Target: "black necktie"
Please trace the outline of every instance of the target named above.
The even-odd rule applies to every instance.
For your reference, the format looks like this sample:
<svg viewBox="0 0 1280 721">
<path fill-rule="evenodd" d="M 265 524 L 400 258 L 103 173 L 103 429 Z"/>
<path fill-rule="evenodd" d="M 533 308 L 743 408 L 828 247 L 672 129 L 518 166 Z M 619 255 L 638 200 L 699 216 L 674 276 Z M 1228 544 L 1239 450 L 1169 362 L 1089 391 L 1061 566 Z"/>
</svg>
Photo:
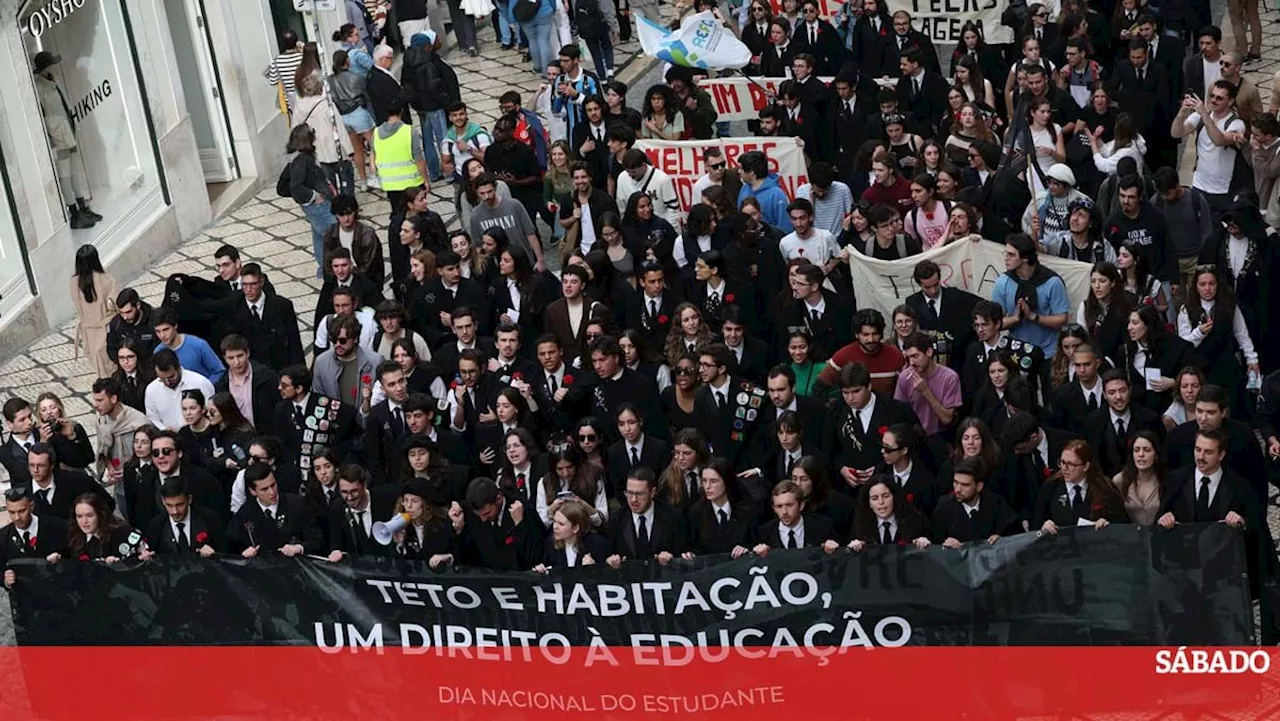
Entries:
<svg viewBox="0 0 1280 721">
<path fill-rule="evenodd" d="M 976 515 L 977 509 L 972 507 L 966 507 L 966 511 L 969 519 L 973 520 L 974 516 Z"/>
<path fill-rule="evenodd" d="M 136 390 L 137 386 L 137 380 L 135 376 L 127 376 L 126 381 L 128 385 L 131 390 Z"/>
<path fill-rule="evenodd" d="M 1087 405 L 1090 412 L 1098 410 L 1100 406 L 1099 405 L 1098 399 L 1096 394 L 1090 393 L 1088 396 L 1088 400 Z"/>
<path fill-rule="evenodd" d="M 1196 521 L 1204 522 L 1210 520 L 1210 490 L 1209 492 L 1210 478 L 1207 476 L 1201 476 L 1200 481 L 1200 487 L 1197 497 Z"/>
<path fill-rule="evenodd" d="M 1123 443 L 1126 437 L 1126 428 L 1123 419 L 1116 419 L 1116 431 L 1118 439 Z"/>
<path fill-rule="evenodd" d="M 638 550 L 642 548 L 647 549 L 649 542 L 649 532 L 646 517 L 642 515 L 638 517 L 637 546 Z M 647 552 L 643 555 L 649 555 Z"/>
<path fill-rule="evenodd" d="M 47 506 L 51 502 L 49 501 L 50 489 L 45 489 L 37 491 L 37 492 L 43 502 Z"/>
<path fill-rule="evenodd" d="M 270 508 L 264 508 L 263 510 L 264 514 L 269 521 L 274 521 L 274 514 Z"/>
<path fill-rule="evenodd" d="M 638 466 L 640 463 L 640 457 L 637 448 L 633 446 L 630 450 L 631 452 L 631 460 L 633 466 Z"/>
<path fill-rule="evenodd" d="M 918 98 L 921 92 L 922 81 L 918 78 L 913 80 L 913 87 L 914 91 L 913 96 Z"/>
<path fill-rule="evenodd" d="M 303 409 L 301 405 L 295 404 L 293 414 L 294 422 L 297 427 L 300 428 L 304 425 L 305 417 Z"/>
<path fill-rule="evenodd" d="M 557 390 L 557 383 L 554 375 L 547 375 L 547 383 L 549 390 L 549 395 L 554 395 Z"/>
<path fill-rule="evenodd" d="M 33 445 L 32 441 L 28 441 L 22 444 L 25 453 L 29 453 Z"/>
<path fill-rule="evenodd" d="M 810 26 L 810 46 L 816 46 L 817 42 L 817 32 L 816 27 Z"/>
<path fill-rule="evenodd" d="M 1040 27 L 1035 30 L 1035 36 L 1037 40 L 1041 40 L 1042 39 L 1043 31 Z"/>
<path fill-rule="evenodd" d="M 718 408 L 723 411 L 725 409 L 726 401 L 725 394 L 721 391 L 715 391 L 715 397 Z"/>
<path fill-rule="evenodd" d="M 722 508 L 718 513 L 719 523 L 722 525 L 727 524 L 729 517 L 728 512 Z"/>
<path fill-rule="evenodd" d="M 1139 83 L 1143 82 L 1145 78 L 1145 69 L 1140 67 L 1137 71 L 1137 79 Z"/>
<path fill-rule="evenodd" d="M 893 545 L 893 538 L 891 528 L 891 523 L 885 520 L 882 524 L 882 541 L 884 545 Z"/>
<path fill-rule="evenodd" d="M 1077 484 L 1073 489 L 1073 496 L 1071 504 L 1073 514 L 1078 518 L 1088 519 L 1089 517 L 1085 503 L 1082 486 Z"/>
<path fill-rule="evenodd" d="M 927 303 L 930 311 L 935 319 L 938 319 L 937 303 L 935 299 L 928 299 Z"/>
<path fill-rule="evenodd" d="M 25 551 L 30 548 L 30 535 L 28 531 L 20 531 L 22 547 Z"/>
<path fill-rule="evenodd" d="M 261 313 L 259 309 L 258 305 L 255 304 L 251 306 L 253 314 L 256 320 L 261 321 L 262 319 Z"/>
<path fill-rule="evenodd" d="M 361 539 L 366 538 L 363 520 L 364 511 L 353 511 L 351 514 L 351 522 L 357 539 Z"/>
<path fill-rule="evenodd" d="M 790 549 L 794 549 L 798 547 L 797 542 L 796 533 L 794 529 L 790 529 L 788 532 L 788 539 L 786 544 L 786 548 Z"/>
<path fill-rule="evenodd" d="M 1039 479 L 1044 477 L 1044 473 L 1047 468 L 1042 455 L 1038 449 L 1032 452 L 1033 461 L 1038 478 L 1037 479 L 1037 483 Z"/>
<path fill-rule="evenodd" d="M 693 496 L 696 492 L 698 488 L 698 477 L 697 473 L 693 471 L 686 472 L 686 486 L 688 495 Z"/>
<path fill-rule="evenodd" d="M 816 326 L 821 320 L 821 313 L 816 309 L 811 309 L 811 317 L 812 321 Z"/>
<path fill-rule="evenodd" d="M 405 428 L 405 421 L 402 407 L 396 407 L 393 412 L 397 426 L 395 430 L 397 435 L 402 434 Z"/>
<path fill-rule="evenodd" d="M 175 524 L 177 532 L 176 543 L 177 548 L 180 553 L 184 553 L 190 551 L 190 546 L 189 541 L 185 532 L 185 522 L 179 522 Z"/>
<path fill-rule="evenodd" d="M 794 465 L 794 458 L 789 452 L 786 455 L 785 467 L 785 471 L 784 475 L 788 480 L 790 478 Z"/>
<path fill-rule="evenodd" d="M 657 319 L 658 315 L 658 304 L 656 300 L 651 299 L 649 302 L 649 311 L 651 318 Z"/>
</svg>

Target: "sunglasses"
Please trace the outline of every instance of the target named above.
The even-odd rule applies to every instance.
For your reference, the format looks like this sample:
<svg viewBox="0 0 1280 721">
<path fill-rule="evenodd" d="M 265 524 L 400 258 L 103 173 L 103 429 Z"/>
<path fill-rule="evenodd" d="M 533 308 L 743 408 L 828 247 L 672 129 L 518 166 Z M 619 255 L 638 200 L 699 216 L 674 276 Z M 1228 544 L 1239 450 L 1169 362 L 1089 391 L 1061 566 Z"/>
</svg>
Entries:
<svg viewBox="0 0 1280 721">
<path fill-rule="evenodd" d="M 595 442 L 598 437 L 596 434 L 579 434 L 578 438 L 582 442 Z"/>
<path fill-rule="evenodd" d="M 344 344 L 349 342 L 353 339 L 347 335 L 342 337 L 335 337 L 335 343 L 342 343 Z"/>
<path fill-rule="evenodd" d="M 174 448 L 153 448 L 150 454 L 152 458 L 163 457 L 167 457 L 173 454 L 177 450 Z"/>
<path fill-rule="evenodd" d="M 690 376 L 695 375 L 696 371 L 694 368 L 682 367 L 674 369 L 674 373 L 678 376 Z"/>
<path fill-rule="evenodd" d="M 726 168 L 726 162 L 721 162 L 716 164 L 707 164 L 708 169 L 713 170 L 720 170 Z"/>
</svg>

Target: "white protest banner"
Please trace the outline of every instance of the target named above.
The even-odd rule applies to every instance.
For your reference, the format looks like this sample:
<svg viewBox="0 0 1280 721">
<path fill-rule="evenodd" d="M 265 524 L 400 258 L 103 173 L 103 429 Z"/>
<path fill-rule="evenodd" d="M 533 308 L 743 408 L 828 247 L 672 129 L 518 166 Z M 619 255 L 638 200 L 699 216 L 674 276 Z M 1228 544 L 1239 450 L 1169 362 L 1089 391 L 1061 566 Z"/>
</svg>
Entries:
<svg viewBox="0 0 1280 721">
<path fill-rule="evenodd" d="M 921 31 L 936 44 L 948 45 L 960 43 L 961 28 L 969 21 L 976 23 L 982 31 L 986 44 L 1012 43 L 1014 39 L 1013 30 L 1000 22 L 1001 16 L 1010 4 L 1010 0 L 887 0 L 889 15 L 904 9 L 911 14 L 914 29 Z M 845 0 L 818 0 L 820 14 L 828 18 L 834 18 L 845 4 Z M 782 0 L 770 0 L 775 15 L 782 11 Z"/>
<path fill-rule="evenodd" d="M 1003 258 L 1004 244 L 988 241 L 963 241 L 941 246 L 904 260 L 886 261 L 868 257 L 852 246 L 848 246 L 852 281 L 859 307 L 876 307 L 888 318 L 894 308 L 919 289 L 913 279 L 913 268 L 922 260 L 932 260 L 940 266 L 942 285 L 962 289 L 990 300 L 997 278 L 1006 272 Z M 1069 314 L 1073 321 L 1079 303 L 1089 294 L 1091 264 L 1041 255 L 1040 261 L 1063 278 L 1070 298 Z"/>
<path fill-rule="evenodd" d="M 790 137 L 733 137 L 705 140 L 667 141 L 644 139 L 637 141 L 635 147 L 646 154 L 651 164 L 672 178 L 681 204 L 681 214 L 685 213 L 698 199 L 693 198 L 693 186 L 700 177 L 706 173 L 703 157 L 704 150 L 713 147 L 720 148 L 730 167 L 736 168 L 738 158 L 747 151 L 764 151 L 768 160 L 769 172 L 777 175 L 778 184 L 790 198 L 794 198 L 798 188 L 808 182 L 806 166 L 799 139 Z"/>
<path fill-rule="evenodd" d="M 645 54 L 671 64 L 704 69 L 740 69 L 750 61 L 752 51 L 709 11 L 688 15 L 677 30 L 671 30 L 641 14 L 637 16 L 637 35 Z"/>
<path fill-rule="evenodd" d="M 709 93 L 715 106 L 720 121 L 754 120 L 758 118 L 759 111 L 770 105 L 778 93 L 778 87 L 788 78 L 780 77 L 753 77 L 749 79 L 740 75 L 726 78 L 704 79 L 697 84 Z M 822 84 L 830 84 L 832 77 L 821 77 Z"/>
</svg>

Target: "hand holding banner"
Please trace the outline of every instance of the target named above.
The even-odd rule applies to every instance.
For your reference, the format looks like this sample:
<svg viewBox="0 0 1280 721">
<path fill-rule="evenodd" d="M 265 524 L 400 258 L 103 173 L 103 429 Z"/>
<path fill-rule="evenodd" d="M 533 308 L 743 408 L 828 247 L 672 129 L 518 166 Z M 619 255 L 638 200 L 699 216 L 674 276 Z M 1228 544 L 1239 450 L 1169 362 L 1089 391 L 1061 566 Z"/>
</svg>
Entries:
<svg viewBox="0 0 1280 721">
<path fill-rule="evenodd" d="M 711 70 L 740 69 L 750 62 L 751 50 L 720 22 L 711 11 L 706 11 L 686 16 L 678 30 L 670 30 L 641 14 L 637 16 L 637 34 L 644 54 L 674 65 Z"/>
</svg>

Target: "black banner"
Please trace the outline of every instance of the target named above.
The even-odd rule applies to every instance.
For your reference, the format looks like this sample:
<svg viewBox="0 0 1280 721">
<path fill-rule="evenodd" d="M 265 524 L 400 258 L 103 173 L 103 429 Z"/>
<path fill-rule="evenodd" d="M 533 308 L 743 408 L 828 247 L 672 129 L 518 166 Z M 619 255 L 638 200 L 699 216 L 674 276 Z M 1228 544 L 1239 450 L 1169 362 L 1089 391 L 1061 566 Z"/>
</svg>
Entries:
<svg viewBox="0 0 1280 721">
<path fill-rule="evenodd" d="M 434 572 L 419 564 L 372 558 L 335 564 L 312 558 L 163 557 L 141 564 L 19 562 L 12 599 L 19 645 L 226 645 L 495 647 L 550 655 L 567 646 L 751 647 L 789 648 L 925 645 L 1239 645 L 1252 643 L 1253 631 L 1242 534 L 1221 524 L 1164 530 L 1125 525 L 1063 530 L 1056 536 L 1022 535 L 956 550 L 889 547 L 826 555 L 817 549 L 772 552 L 767 558 L 709 557 L 669 564 L 627 563 L 617 570 L 601 565 L 539 575 L 464 569 Z"/>
</svg>

